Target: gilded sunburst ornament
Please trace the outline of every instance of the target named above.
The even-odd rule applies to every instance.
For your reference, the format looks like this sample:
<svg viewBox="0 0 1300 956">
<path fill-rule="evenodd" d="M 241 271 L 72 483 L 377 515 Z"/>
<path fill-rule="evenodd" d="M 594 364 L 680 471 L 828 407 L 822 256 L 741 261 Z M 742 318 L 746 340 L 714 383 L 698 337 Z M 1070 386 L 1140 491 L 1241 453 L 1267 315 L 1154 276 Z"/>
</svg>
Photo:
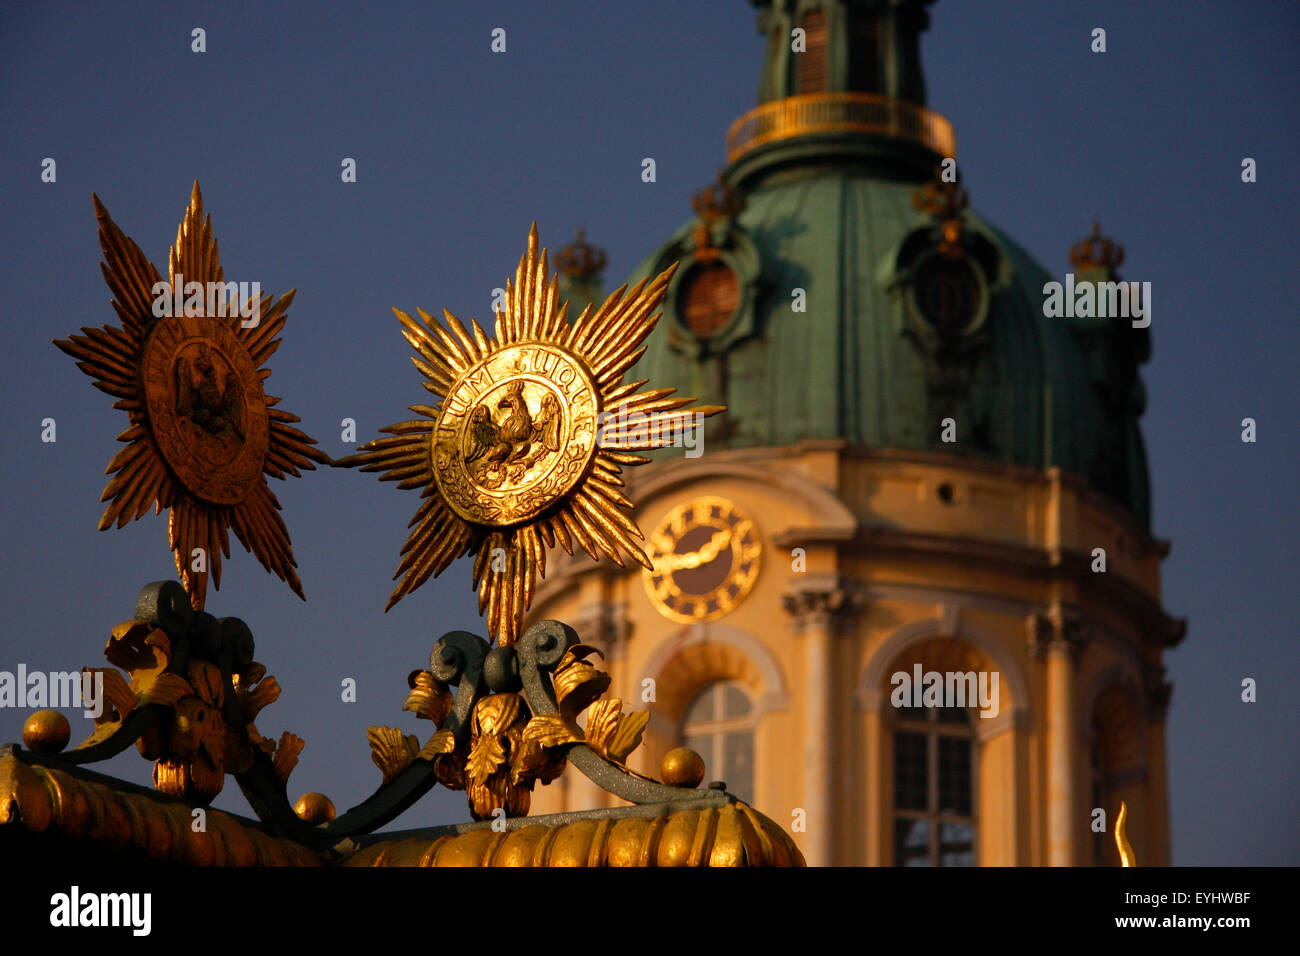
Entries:
<svg viewBox="0 0 1300 956">
<path fill-rule="evenodd" d="M 412 358 L 436 404 L 409 406 L 419 417 L 380 430 L 393 436 L 374 440 L 335 464 L 382 472 L 381 480 L 399 481 L 399 488 L 420 488 L 423 496 L 394 578 L 402 577 L 385 610 L 463 555 L 476 554 L 472 578 L 490 634 L 502 645 L 515 644 L 538 577 L 545 576 L 547 550 L 558 545 L 572 556 L 575 543 L 595 559 L 606 556 L 622 568 L 625 555 L 648 569 L 652 565 L 636 541 L 644 538 L 631 515 L 632 503 L 622 492 L 621 468 L 651 460 L 635 452 L 673 444 L 704 417 L 725 410 L 720 406 L 686 407 L 696 400 L 675 396 L 671 387 L 638 391 L 646 380 L 623 383 L 625 372 L 641 357 L 675 266 L 652 279 L 618 289 L 598 308 L 589 307 L 571 324 L 566 303 L 559 303 L 557 276 L 548 277 L 546 249 L 539 252 L 535 223 L 513 281 L 507 281 L 504 308 L 497 311 L 492 337 L 472 318 L 467 326 L 445 309 L 446 328 L 421 309 L 419 321 L 394 308 L 404 336 L 418 354 Z"/>
<path fill-rule="evenodd" d="M 131 426 L 117 438 L 126 444 L 105 469 L 112 476 L 100 500 L 109 502 L 99 524 L 100 531 L 142 517 L 152 504 L 156 514 L 169 507 L 168 537 L 180 577 L 195 609 L 203 609 L 209 575 L 214 589 L 220 586 L 222 556 L 230 557 L 228 530 L 267 568 L 303 597 L 287 530 L 265 476 L 284 477 L 329 461 L 308 436 L 290 425 L 300 419 L 275 407 L 280 399 L 265 394 L 262 382 L 272 373 L 262 365 L 275 352 L 295 289 L 273 302 L 270 294 L 238 303 L 225 278 L 197 181 L 169 257 L 169 279 L 166 283 L 138 246 L 117 227 L 96 195 L 93 199 L 105 261 L 101 265 L 122 327 L 86 328 L 54 344 L 73 357 L 101 390 L 118 399 L 113 406 L 127 412 Z M 159 306 L 161 287 L 168 289 L 166 303 Z M 198 294 L 191 299 L 185 291 L 193 285 Z"/>
</svg>

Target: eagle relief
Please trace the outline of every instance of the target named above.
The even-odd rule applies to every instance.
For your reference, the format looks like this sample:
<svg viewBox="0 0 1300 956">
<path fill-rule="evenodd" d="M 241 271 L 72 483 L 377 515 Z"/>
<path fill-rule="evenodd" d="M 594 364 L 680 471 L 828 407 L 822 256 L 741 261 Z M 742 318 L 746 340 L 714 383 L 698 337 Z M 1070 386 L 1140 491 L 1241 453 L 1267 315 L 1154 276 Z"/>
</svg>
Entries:
<svg viewBox="0 0 1300 956">
<path fill-rule="evenodd" d="M 533 517 L 569 491 L 585 472 L 595 452 L 597 399 L 592 380 L 573 357 L 553 346 L 531 343 L 504 349 L 468 372 L 448 396 L 433 438 L 434 476 L 452 508 L 467 519 L 505 526 Z"/>
<path fill-rule="evenodd" d="M 507 385 L 505 397 L 496 403 L 496 409 L 505 409 L 503 421 L 495 421 L 489 403 L 479 403 L 470 415 L 466 463 L 481 462 L 470 474 L 484 487 L 499 488 L 505 482 L 519 482 L 545 454 L 558 451 L 559 402 L 555 394 L 547 389 L 541 397 L 539 411 L 534 416 L 524 394 L 528 383 L 516 379 Z"/>
<path fill-rule="evenodd" d="M 233 457 L 244 437 L 242 416 L 243 398 L 237 377 L 226 361 L 218 355 L 204 342 L 199 341 L 176 356 L 175 363 L 174 397 L 176 413 L 185 425 L 193 428 L 198 436 L 200 454 L 215 459 L 212 464 L 221 464 Z"/>
<path fill-rule="evenodd" d="M 261 477 L 269 436 L 268 405 L 255 364 L 229 322 L 204 316 L 177 316 L 158 320 L 146 342 L 143 369 L 146 399 L 159 451 L 189 491 L 215 505 L 232 505 L 242 500 Z"/>
</svg>

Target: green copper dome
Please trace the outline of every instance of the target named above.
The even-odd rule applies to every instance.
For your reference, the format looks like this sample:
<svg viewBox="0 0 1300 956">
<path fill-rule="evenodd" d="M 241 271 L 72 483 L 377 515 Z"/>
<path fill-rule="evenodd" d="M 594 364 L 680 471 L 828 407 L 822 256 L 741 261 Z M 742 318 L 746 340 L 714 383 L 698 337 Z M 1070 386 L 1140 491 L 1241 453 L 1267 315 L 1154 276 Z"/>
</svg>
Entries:
<svg viewBox="0 0 1300 956">
<path fill-rule="evenodd" d="M 807 438 L 837 438 L 865 446 L 944 451 L 1040 468 L 1057 464 L 1149 522 L 1147 467 L 1137 420 L 1146 404 L 1136 366 L 1149 355 L 1147 332 L 1124 319 L 1071 319 L 1044 315 L 1044 284 L 1064 278 L 1048 272 L 1011 239 L 966 207 L 964 191 L 939 166 L 953 151 L 951 127 L 922 105 L 891 94 L 924 95 L 915 61 L 916 36 L 925 25 L 924 2 L 761 2 L 760 27 L 772 35 L 759 108 L 736 122 L 729 138 L 730 162 L 717 189 L 697 196 L 695 216 L 643 261 L 628 279 L 634 283 L 679 261 L 661 320 L 631 378 L 672 383 L 682 392 L 729 408 L 705 427 L 705 447 L 786 445 Z M 1074 269 L 1081 281 L 1110 279 L 1113 263 L 1083 260 Z M 786 39 L 800 22 L 809 26 L 807 49 L 791 57 Z M 870 44 L 877 73 L 858 68 L 853 42 Z"/>
</svg>

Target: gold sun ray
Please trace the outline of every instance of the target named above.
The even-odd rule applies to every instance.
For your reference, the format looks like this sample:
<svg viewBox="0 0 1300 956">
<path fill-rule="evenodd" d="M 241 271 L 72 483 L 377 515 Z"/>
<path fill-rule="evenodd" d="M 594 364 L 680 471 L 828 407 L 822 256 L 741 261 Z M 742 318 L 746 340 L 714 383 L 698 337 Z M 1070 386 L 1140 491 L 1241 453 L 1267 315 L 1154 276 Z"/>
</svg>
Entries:
<svg viewBox="0 0 1300 956">
<path fill-rule="evenodd" d="M 652 564 L 637 541 L 644 539 L 631 514 L 633 504 L 622 492 L 621 468 L 650 461 L 634 452 L 664 447 L 724 407 L 696 406 L 667 387 L 638 392 L 645 380 L 623 384 L 624 373 L 641 357 L 675 268 L 611 294 L 599 308 L 588 306 L 570 323 L 567 302 L 559 303 L 558 276 L 548 276 L 548 261 L 534 223 L 514 278 L 508 282 L 490 337 L 475 319 L 466 323 L 445 309 L 443 324 L 420 308 L 417 319 L 395 308 L 402 335 L 417 353 L 411 358 L 437 402 L 408 406 L 419 417 L 380 429 L 385 435 L 333 464 L 380 473 L 380 479 L 423 492 L 394 577 L 400 579 L 385 610 L 462 556 L 474 554 L 472 581 L 491 636 L 504 646 L 516 642 L 538 578 L 546 576 L 546 552 L 557 545 L 572 556 L 576 545 L 597 561 L 604 556 L 623 568 L 626 557 L 649 569 Z"/>
<path fill-rule="evenodd" d="M 93 197 L 104 261 L 100 264 L 122 327 L 87 328 L 53 344 L 78 360 L 77 365 L 128 414 L 131 424 L 117 439 L 125 444 L 105 470 L 111 477 L 100 500 L 108 503 L 98 528 L 123 527 L 149 510 L 169 509 L 168 538 L 180 578 L 196 610 L 204 607 L 208 580 L 219 589 L 223 557 L 230 557 L 229 529 L 261 564 L 303 597 L 287 529 L 265 475 L 284 478 L 329 460 L 306 434 L 291 425 L 300 419 L 275 407 L 281 399 L 265 394 L 262 383 L 271 373 L 263 365 L 277 349 L 295 289 L 276 300 L 269 294 L 239 303 L 225 280 L 209 216 L 205 215 L 197 181 L 168 257 L 168 287 L 176 291 L 174 307 L 155 310 L 155 287 L 164 283 L 156 268 L 114 222 L 97 196 Z M 205 294 L 191 302 L 187 290 L 196 281 Z M 258 319 L 245 327 L 244 314 Z"/>
</svg>

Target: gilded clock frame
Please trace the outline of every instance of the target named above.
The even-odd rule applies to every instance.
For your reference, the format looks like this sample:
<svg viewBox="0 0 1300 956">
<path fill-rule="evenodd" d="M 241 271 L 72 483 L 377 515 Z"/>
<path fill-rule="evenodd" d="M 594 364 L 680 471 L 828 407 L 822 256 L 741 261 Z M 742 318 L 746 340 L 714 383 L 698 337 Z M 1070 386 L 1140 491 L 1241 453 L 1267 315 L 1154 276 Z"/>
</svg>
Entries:
<svg viewBox="0 0 1300 956">
<path fill-rule="evenodd" d="M 642 570 L 642 579 L 648 598 L 659 613 L 677 623 L 692 624 L 717 620 L 734 611 L 751 592 L 761 570 L 763 547 L 757 524 L 745 510 L 729 499 L 715 495 L 702 495 L 690 498 L 671 509 L 654 528 L 647 539 L 649 555 L 655 570 Z M 737 518 L 736 528 L 744 528 L 738 536 L 734 529 L 726 545 L 731 553 L 732 565 L 724 579 L 711 591 L 696 596 L 684 591 L 673 582 L 672 573 L 662 574 L 663 560 L 669 556 L 684 557 L 670 550 L 686 534 L 695 528 L 708 525 L 708 521 L 684 519 L 685 515 L 697 516 L 701 510 L 711 515 L 714 508 L 720 509 L 721 518 L 711 520 L 723 521 L 729 513 Z M 707 609 L 702 613 L 686 613 L 670 603 L 665 593 L 674 599 L 689 596 L 694 606 Z M 656 577 L 666 582 L 669 589 L 655 587 Z M 718 607 L 708 612 L 708 605 L 716 600 Z"/>
</svg>

